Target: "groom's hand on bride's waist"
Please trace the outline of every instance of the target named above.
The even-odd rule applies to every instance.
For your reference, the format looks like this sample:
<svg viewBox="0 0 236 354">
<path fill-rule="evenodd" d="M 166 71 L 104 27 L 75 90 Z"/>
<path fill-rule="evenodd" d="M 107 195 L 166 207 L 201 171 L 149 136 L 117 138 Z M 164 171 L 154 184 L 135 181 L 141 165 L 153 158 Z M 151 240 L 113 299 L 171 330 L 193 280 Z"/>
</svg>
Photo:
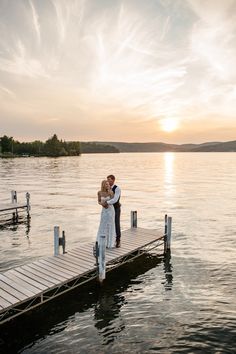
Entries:
<svg viewBox="0 0 236 354">
<path fill-rule="evenodd" d="M 108 205 L 106 201 L 103 205 L 104 208 L 108 208 Z"/>
</svg>

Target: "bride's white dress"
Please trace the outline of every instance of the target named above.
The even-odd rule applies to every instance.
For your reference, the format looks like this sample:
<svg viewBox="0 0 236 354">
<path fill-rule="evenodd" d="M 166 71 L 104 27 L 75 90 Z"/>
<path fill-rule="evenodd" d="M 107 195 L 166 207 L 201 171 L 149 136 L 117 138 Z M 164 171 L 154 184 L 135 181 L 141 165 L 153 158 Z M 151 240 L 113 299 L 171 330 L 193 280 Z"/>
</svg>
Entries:
<svg viewBox="0 0 236 354">
<path fill-rule="evenodd" d="M 98 230 L 97 237 L 98 245 L 100 242 L 100 237 L 106 237 L 106 247 L 110 248 L 115 247 L 116 236 L 115 227 L 115 211 L 113 205 L 109 205 L 108 208 L 106 208 L 102 207 L 100 223 Z M 108 197 L 101 197 L 101 202 L 107 201 L 112 198 Z"/>
</svg>

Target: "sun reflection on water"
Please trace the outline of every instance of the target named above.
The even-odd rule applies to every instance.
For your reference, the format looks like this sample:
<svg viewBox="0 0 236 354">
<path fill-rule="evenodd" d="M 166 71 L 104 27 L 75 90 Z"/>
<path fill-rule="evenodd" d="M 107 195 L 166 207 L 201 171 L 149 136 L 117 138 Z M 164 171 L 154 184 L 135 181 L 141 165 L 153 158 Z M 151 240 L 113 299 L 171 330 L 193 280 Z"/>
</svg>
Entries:
<svg viewBox="0 0 236 354">
<path fill-rule="evenodd" d="M 170 152 L 166 152 L 164 155 L 164 159 L 165 175 L 165 179 L 164 177 L 165 182 L 167 185 L 172 184 L 174 172 L 174 163 L 175 157 L 174 153 Z"/>
</svg>

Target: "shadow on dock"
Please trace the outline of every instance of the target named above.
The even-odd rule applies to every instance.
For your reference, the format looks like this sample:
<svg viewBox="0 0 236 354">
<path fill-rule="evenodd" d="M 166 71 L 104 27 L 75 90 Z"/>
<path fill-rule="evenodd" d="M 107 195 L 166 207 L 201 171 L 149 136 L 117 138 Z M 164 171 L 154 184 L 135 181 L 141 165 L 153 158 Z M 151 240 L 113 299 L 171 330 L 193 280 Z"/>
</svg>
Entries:
<svg viewBox="0 0 236 354">
<path fill-rule="evenodd" d="M 163 265 L 163 270 L 166 280 L 164 286 L 166 290 L 171 290 L 173 278 L 172 274 L 171 257 L 170 253 L 164 255 L 150 254 L 144 254 L 134 261 L 123 265 L 118 269 L 107 273 L 107 277 L 102 286 L 93 280 L 47 303 L 40 307 L 2 325 L 0 337 L 0 352 L 9 353 L 14 353 L 33 346 L 40 339 L 53 333 L 58 333 L 64 330 L 67 326 L 68 318 L 78 313 L 82 313 L 92 308 L 94 309 L 94 325 L 102 339 L 103 344 L 108 344 L 114 341 L 118 333 L 124 329 L 125 325 L 120 316 L 120 311 L 126 300 L 123 294 L 138 276 L 158 266 Z M 113 323 L 113 328 L 112 335 L 106 330 Z M 114 329 L 114 320 L 120 317 L 120 321 L 115 321 L 118 323 Z"/>
</svg>

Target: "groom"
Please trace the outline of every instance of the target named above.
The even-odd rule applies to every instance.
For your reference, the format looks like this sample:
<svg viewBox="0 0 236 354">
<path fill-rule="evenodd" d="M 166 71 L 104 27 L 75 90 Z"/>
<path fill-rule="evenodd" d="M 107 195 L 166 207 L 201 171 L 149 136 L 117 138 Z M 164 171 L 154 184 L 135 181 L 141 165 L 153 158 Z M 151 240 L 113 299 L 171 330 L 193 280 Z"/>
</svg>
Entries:
<svg viewBox="0 0 236 354">
<path fill-rule="evenodd" d="M 120 243 L 121 234 L 120 227 L 120 218 L 121 208 L 120 210 L 121 205 L 119 201 L 120 201 L 121 192 L 120 188 L 116 185 L 115 184 L 115 177 L 114 175 L 110 175 L 108 176 L 107 177 L 107 181 L 108 181 L 111 188 L 114 193 L 114 197 L 106 202 L 108 203 L 106 204 L 110 204 L 114 206 L 115 212 L 115 219 L 116 239 L 116 247 L 119 248 L 121 244 Z"/>
</svg>

